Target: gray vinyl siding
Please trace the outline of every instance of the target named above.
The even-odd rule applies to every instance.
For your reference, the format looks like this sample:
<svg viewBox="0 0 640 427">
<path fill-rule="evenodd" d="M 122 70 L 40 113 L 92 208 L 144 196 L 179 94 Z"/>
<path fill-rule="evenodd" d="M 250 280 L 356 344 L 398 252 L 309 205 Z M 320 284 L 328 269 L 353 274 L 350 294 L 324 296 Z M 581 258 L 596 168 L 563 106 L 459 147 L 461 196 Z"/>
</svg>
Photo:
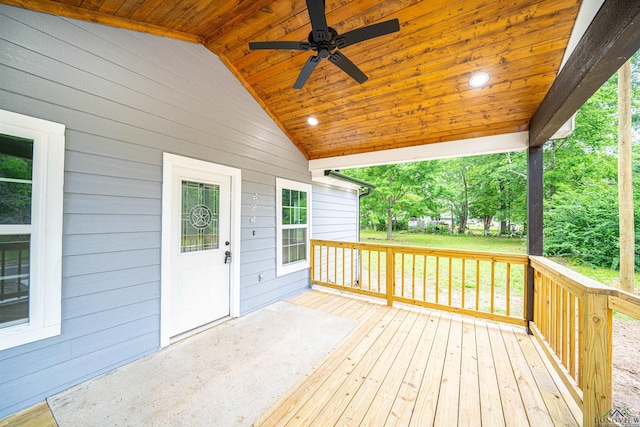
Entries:
<svg viewBox="0 0 640 427">
<path fill-rule="evenodd" d="M 241 315 L 273 302 L 301 292 L 309 287 L 309 270 L 275 277 L 275 177 L 311 183 L 308 162 L 217 57 L 199 45 L 52 16 L 0 4 L 0 108 L 66 125 L 63 249 L 62 316 L 62 335 L 0 352 L 0 419 L 66 388 L 155 351 L 159 349 L 161 230 L 162 157 L 164 151 L 242 169 Z M 315 237 L 353 239 L 355 220 L 349 212 L 355 205 L 354 193 L 314 185 L 314 233 Z M 332 233 L 330 213 L 340 214 Z"/>
<path fill-rule="evenodd" d="M 349 241 L 354 242 L 358 241 L 358 195 L 356 191 L 324 185 L 314 184 L 312 201 L 313 205 L 312 230 L 313 238 L 318 239 Z"/>
<path fill-rule="evenodd" d="M 354 190 L 347 190 L 330 186 L 315 184 L 313 190 L 313 216 L 312 220 L 313 224 L 312 234 L 315 239 L 348 241 L 353 242 L 358 242 L 358 193 Z M 323 279 L 335 284 L 351 286 L 351 276 L 352 252 L 340 250 L 336 253 L 333 249 L 327 257 L 325 248 L 324 256 L 320 256 L 319 250 L 314 251 L 317 264 L 316 279 L 320 279 L 320 271 L 323 275 Z M 344 268 L 345 282 L 342 282 L 342 275 L 338 273 L 339 277 L 335 277 L 336 273 L 334 268 L 336 260 L 340 271 Z M 329 261 L 329 277 L 326 276 L 327 264 Z"/>
</svg>

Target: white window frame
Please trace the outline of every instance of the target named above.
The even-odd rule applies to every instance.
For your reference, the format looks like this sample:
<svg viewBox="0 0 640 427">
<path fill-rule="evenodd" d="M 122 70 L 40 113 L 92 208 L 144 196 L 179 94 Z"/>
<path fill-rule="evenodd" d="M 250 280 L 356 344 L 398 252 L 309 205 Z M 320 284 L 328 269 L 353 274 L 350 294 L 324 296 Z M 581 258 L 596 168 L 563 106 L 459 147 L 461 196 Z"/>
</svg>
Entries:
<svg viewBox="0 0 640 427">
<path fill-rule="evenodd" d="M 310 251 L 312 192 L 312 188 L 311 184 L 304 183 L 280 178 L 276 178 L 276 250 L 277 276 L 281 276 L 305 269 L 308 269 L 310 265 Z M 307 196 L 307 222 L 305 227 L 300 224 L 290 227 L 283 227 L 282 220 L 282 189 L 288 189 L 306 192 Z M 284 265 L 282 254 L 282 228 L 306 228 L 306 253 L 305 260 Z"/>
<path fill-rule="evenodd" d="M 61 309 L 63 196 L 65 136 L 65 126 L 60 124 L 3 110 L 0 110 L 0 133 L 33 140 L 34 146 L 32 185 L 32 212 L 30 225 L 0 225 L 0 235 L 26 233 L 30 234 L 29 321 L 21 324 L 0 328 L 0 350 L 14 347 L 61 334 Z"/>
</svg>

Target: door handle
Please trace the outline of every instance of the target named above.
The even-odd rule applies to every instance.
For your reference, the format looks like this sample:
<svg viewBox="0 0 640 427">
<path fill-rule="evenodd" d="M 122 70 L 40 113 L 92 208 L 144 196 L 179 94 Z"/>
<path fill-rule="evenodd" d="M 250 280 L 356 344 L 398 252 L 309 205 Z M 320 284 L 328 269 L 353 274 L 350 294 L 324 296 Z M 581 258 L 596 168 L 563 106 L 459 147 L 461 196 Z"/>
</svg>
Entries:
<svg viewBox="0 0 640 427">
<path fill-rule="evenodd" d="M 229 264 L 231 261 L 231 253 L 230 251 L 226 251 L 225 253 L 225 257 L 224 262 L 225 264 Z"/>
</svg>

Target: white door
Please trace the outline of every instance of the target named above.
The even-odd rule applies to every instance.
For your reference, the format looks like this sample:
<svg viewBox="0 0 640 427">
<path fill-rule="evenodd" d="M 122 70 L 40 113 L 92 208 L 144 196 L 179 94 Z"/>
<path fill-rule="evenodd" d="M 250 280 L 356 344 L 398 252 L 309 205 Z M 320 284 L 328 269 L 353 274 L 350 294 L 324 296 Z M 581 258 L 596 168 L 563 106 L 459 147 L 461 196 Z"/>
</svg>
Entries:
<svg viewBox="0 0 640 427">
<path fill-rule="evenodd" d="M 230 285 L 231 223 L 230 219 L 231 205 L 231 176 L 214 173 L 199 169 L 193 169 L 182 167 L 174 167 L 171 179 L 171 224 L 170 253 L 169 317 L 168 328 L 169 336 L 173 337 L 221 318 L 230 315 Z"/>
</svg>

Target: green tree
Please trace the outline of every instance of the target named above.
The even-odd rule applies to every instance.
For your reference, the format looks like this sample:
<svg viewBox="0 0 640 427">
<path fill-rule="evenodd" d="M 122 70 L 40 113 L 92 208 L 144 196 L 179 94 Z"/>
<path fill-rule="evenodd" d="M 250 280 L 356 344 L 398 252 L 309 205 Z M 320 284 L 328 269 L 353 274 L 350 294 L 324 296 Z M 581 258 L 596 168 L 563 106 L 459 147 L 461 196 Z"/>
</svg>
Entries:
<svg viewBox="0 0 640 427">
<path fill-rule="evenodd" d="M 544 153 L 545 175 L 545 255 L 570 256 L 589 265 L 618 268 L 619 250 L 617 168 L 617 75 L 613 75 L 576 113 L 576 128 L 570 136 L 560 141 L 552 141 L 546 144 Z M 640 83 L 639 56 L 636 52 L 632 59 L 632 123 L 634 144 L 638 142 L 640 119 Z M 637 144 L 634 148 L 634 202 L 636 214 L 636 235 L 638 235 L 638 206 L 640 187 L 637 174 L 640 170 L 640 157 Z M 636 254 L 639 246 L 636 238 Z"/>
<path fill-rule="evenodd" d="M 388 239 L 392 238 L 394 222 L 412 217 L 420 217 L 430 213 L 440 211 L 437 202 L 440 190 L 435 177 L 437 170 L 437 164 L 432 162 L 416 162 L 412 163 L 385 165 L 352 169 L 345 173 L 376 185 L 370 196 L 362 199 L 361 211 L 378 229 L 378 223 L 386 226 Z"/>
</svg>

